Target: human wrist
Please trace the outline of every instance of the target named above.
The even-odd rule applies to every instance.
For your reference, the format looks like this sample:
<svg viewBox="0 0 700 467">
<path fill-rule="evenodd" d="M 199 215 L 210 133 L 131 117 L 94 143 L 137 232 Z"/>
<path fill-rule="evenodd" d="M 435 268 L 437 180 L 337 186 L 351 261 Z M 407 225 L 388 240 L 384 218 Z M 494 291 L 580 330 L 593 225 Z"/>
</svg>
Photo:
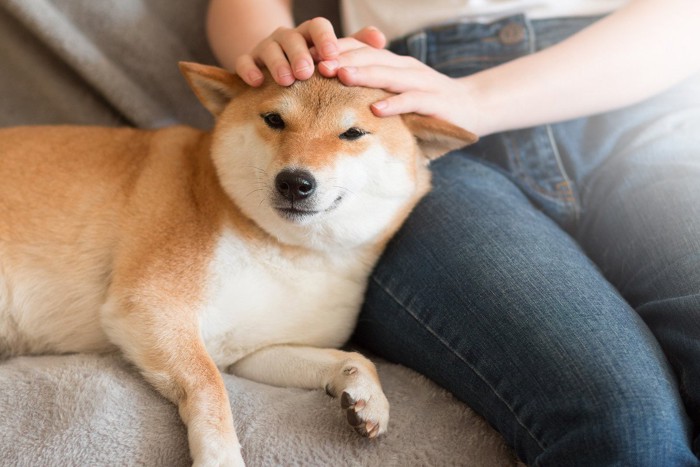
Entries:
<svg viewBox="0 0 700 467">
<path fill-rule="evenodd" d="M 506 92 L 507 85 L 498 78 L 487 71 L 457 79 L 463 89 L 464 101 L 469 107 L 468 111 L 472 114 L 472 128 L 467 128 L 481 137 L 526 126 L 523 122 L 529 119 L 527 115 L 518 115 L 517 107 L 518 107 L 516 92 Z"/>
<path fill-rule="evenodd" d="M 455 107 L 461 108 L 459 117 L 455 119 L 455 123 L 476 134 L 481 137 L 497 132 L 495 121 L 494 105 L 489 96 L 488 88 L 478 79 L 474 79 L 474 75 L 455 79 L 459 90 L 458 95 L 459 101 L 461 104 Z"/>
</svg>

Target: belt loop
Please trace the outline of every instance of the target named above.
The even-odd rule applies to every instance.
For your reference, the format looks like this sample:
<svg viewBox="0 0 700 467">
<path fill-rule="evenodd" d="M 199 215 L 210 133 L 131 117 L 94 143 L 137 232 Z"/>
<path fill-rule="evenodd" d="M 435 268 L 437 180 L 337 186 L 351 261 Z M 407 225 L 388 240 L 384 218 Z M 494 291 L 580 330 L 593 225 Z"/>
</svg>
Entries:
<svg viewBox="0 0 700 467">
<path fill-rule="evenodd" d="M 415 58 L 424 63 L 426 63 L 427 59 L 427 35 L 425 31 L 421 31 L 410 36 L 406 39 L 406 43 L 409 55 Z"/>
<path fill-rule="evenodd" d="M 537 50 L 536 46 L 538 38 L 536 36 L 535 30 L 533 26 L 532 22 L 529 17 L 523 17 L 524 26 L 527 32 L 528 40 L 529 44 L 529 53 L 532 54 L 536 52 Z"/>
</svg>

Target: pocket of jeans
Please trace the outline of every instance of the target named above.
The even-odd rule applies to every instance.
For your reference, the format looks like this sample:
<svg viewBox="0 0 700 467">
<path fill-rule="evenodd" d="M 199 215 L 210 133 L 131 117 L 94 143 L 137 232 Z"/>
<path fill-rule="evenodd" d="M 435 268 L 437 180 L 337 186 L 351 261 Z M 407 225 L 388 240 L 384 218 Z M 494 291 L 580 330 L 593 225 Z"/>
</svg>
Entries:
<svg viewBox="0 0 700 467">
<path fill-rule="evenodd" d="M 437 29 L 429 42 L 427 61 L 429 65 L 444 74 L 454 77 L 464 76 L 496 66 L 530 53 L 530 33 L 523 17 L 519 16 L 488 24 L 455 25 L 449 29 Z"/>
</svg>

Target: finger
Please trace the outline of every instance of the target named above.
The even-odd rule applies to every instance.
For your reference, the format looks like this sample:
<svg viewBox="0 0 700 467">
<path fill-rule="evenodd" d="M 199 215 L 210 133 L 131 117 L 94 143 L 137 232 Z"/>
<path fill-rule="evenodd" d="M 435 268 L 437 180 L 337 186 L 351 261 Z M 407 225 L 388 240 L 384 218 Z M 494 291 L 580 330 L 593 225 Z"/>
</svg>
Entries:
<svg viewBox="0 0 700 467">
<path fill-rule="evenodd" d="M 340 65 L 337 59 L 323 60 L 315 47 L 312 47 L 310 50 L 313 60 L 318 63 L 318 69 L 321 74 L 326 77 L 333 77 L 335 76 Z M 364 47 L 368 45 L 352 37 L 338 39 L 338 49 L 340 54 L 356 49 Z"/>
<path fill-rule="evenodd" d="M 271 73 L 274 81 L 283 86 L 290 86 L 295 80 L 289 63 L 280 44 L 274 41 L 270 41 L 262 46 L 258 55 L 259 59 Z"/>
<path fill-rule="evenodd" d="M 352 50 L 357 48 L 366 47 L 367 45 L 353 38 L 348 37 L 339 39 L 337 43 L 338 47 L 339 55 L 347 51 Z M 323 60 L 319 52 L 313 45 L 310 49 L 310 52 L 315 62 L 319 62 Z"/>
<path fill-rule="evenodd" d="M 366 27 L 354 34 L 353 36 L 341 38 L 337 41 L 339 54 L 369 46 L 369 47 L 381 49 L 386 45 L 386 38 L 381 31 L 373 27 Z M 310 51 L 314 60 L 318 62 L 322 60 L 319 52 L 315 47 L 311 47 Z"/>
<path fill-rule="evenodd" d="M 318 64 L 318 70 L 320 74 L 328 78 L 335 77 L 339 68 L 338 60 L 326 60 L 328 61 L 323 61 Z"/>
<path fill-rule="evenodd" d="M 352 50 L 363 48 L 368 46 L 372 47 L 372 46 L 354 37 L 345 37 L 338 41 L 339 50 L 339 54 L 342 54 Z"/>
<path fill-rule="evenodd" d="M 245 54 L 238 57 L 235 64 L 235 73 L 239 76 L 249 85 L 255 87 L 260 86 L 264 80 L 264 76 L 262 72 L 256 64 L 252 56 L 248 54 Z"/>
<path fill-rule="evenodd" d="M 392 66 L 376 65 L 361 67 L 344 67 L 339 69 L 337 75 L 342 83 L 349 86 L 360 86 L 386 90 L 390 92 L 399 93 L 415 90 L 418 91 L 427 91 L 432 81 L 427 79 L 424 73 L 420 70 L 396 68 Z"/>
<path fill-rule="evenodd" d="M 305 38 L 301 34 L 294 30 L 287 30 L 276 35 L 277 41 L 286 56 L 291 67 L 292 72 L 295 78 L 303 80 L 309 78 L 313 73 L 314 67 L 312 58 Z"/>
<path fill-rule="evenodd" d="M 378 49 L 365 46 L 345 51 L 338 58 L 339 67 L 362 67 L 376 65 L 385 65 L 400 68 L 417 68 L 426 67 L 422 63 L 412 57 L 408 56 L 399 55 L 385 49 Z"/>
<path fill-rule="evenodd" d="M 366 28 L 356 33 L 361 38 L 351 37 L 343 38 L 338 41 L 340 54 L 337 60 L 332 60 L 320 61 L 318 68 L 322 75 L 328 77 L 332 77 L 336 76 L 338 69 L 343 66 L 365 66 L 370 64 L 385 63 L 389 60 L 398 65 L 397 55 L 379 48 L 378 49 L 360 40 L 361 39 L 367 39 L 378 45 L 384 45 L 386 41 L 384 35 L 380 31 L 375 28 Z"/>
<path fill-rule="evenodd" d="M 336 58 L 339 52 L 338 47 L 338 40 L 331 22 L 325 18 L 318 17 L 313 19 L 306 21 L 297 27 L 297 31 L 303 35 L 307 40 L 316 50 L 321 60 L 328 60 Z"/>
<path fill-rule="evenodd" d="M 364 43 L 353 37 L 346 37 L 338 39 L 338 48 L 339 54 L 342 54 L 352 50 L 368 47 L 368 44 Z M 321 56 L 316 47 L 311 47 L 310 52 L 314 61 L 319 62 L 323 60 Z"/>
<path fill-rule="evenodd" d="M 383 49 L 376 49 L 365 45 L 353 39 L 354 42 L 346 44 L 346 50 L 336 60 L 324 61 L 320 62 L 318 68 L 320 73 L 327 77 L 333 77 L 337 75 L 340 69 L 345 68 L 353 70 L 359 67 L 364 67 L 380 65 L 388 65 L 397 68 L 405 68 L 412 67 L 416 65 L 415 61 L 409 61 L 410 57 L 403 57 Z M 358 44 L 362 44 L 352 50 L 348 47 L 354 47 Z"/>
<path fill-rule="evenodd" d="M 435 110 L 433 107 L 434 95 L 428 92 L 414 91 L 404 93 L 395 95 L 379 101 L 370 106 L 373 113 L 377 116 L 384 117 L 413 112 L 429 116 L 435 114 Z"/>
<path fill-rule="evenodd" d="M 375 48 L 385 48 L 387 41 L 386 36 L 380 30 L 373 26 L 369 26 L 362 29 L 358 31 L 351 36 L 361 42 Z"/>
</svg>

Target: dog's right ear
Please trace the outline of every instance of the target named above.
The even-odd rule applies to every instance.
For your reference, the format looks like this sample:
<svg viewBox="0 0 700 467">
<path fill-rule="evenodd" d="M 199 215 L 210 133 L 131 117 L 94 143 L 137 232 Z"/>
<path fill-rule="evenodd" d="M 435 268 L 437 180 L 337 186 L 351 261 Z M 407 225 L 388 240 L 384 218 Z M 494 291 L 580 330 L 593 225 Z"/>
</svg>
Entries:
<svg viewBox="0 0 700 467">
<path fill-rule="evenodd" d="M 473 133 L 446 121 L 413 113 L 400 115 L 404 122 L 415 138 L 425 157 L 430 160 L 434 160 L 450 151 L 472 144 L 478 141 L 478 136 Z"/>
<path fill-rule="evenodd" d="M 238 76 L 221 68 L 189 62 L 179 62 L 179 68 L 193 91 L 199 100 L 214 116 L 218 116 L 230 101 L 234 97 L 244 90 L 248 86 Z"/>
</svg>

